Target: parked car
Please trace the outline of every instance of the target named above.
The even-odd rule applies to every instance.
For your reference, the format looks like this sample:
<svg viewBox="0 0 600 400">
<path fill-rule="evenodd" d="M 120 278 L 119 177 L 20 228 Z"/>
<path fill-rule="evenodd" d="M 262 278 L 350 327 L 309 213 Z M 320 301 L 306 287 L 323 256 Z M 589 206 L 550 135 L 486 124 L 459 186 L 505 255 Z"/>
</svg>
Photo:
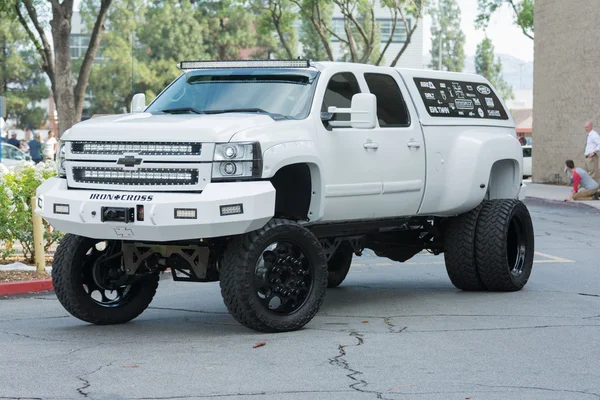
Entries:
<svg viewBox="0 0 600 400">
<path fill-rule="evenodd" d="M 14 146 L 10 144 L 6 143 L 2 143 L 1 148 L 2 146 L 2 156 L 1 163 L 7 167 L 12 167 L 17 165 L 20 161 L 25 160 L 29 160 L 31 157 L 21 150 Z"/>
<path fill-rule="evenodd" d="M 528 178 L 532 176 L 532 146 L 530 145 L 524 145 L 523 147 L 522 145 L 523 157 L 523 176 L 524 178 Z"/>
</svg>

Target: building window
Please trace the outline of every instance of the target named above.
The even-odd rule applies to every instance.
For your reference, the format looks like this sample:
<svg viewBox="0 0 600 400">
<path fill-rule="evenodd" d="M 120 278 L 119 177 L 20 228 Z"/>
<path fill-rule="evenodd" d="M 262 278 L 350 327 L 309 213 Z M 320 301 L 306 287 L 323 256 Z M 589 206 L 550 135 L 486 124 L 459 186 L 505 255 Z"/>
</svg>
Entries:
<svg viewBox="0 0 600 400">
<path fill-rule="evenodd" d="M 84 57 L 90 42 L 90 38 L 88 35 L 76 34 L 70 34 L 70 51 L 71 59 L 76 60 Z M 95 56 L 94 63 L 97 63 L 103 59 L 102 52 L 102 46 L 97 51 Z"/>
<path fill-rule="evenodd" d="M 381 42 L 386 43 L 391 35 L 393 21 L 390 19 L 376 19 L 376 20 L 380 27 L 380 38 Z M 392 39 L 392 43 L 404 43 L 407 39 L 407 33 L 406 28 L 402 20 L 398 18 Z M 344 27 L 344 18 L 333 18 L 332 23 L 332 29 L 335 34 L 344 39 L 347 39 L 346 33 Z M 331 42 L 339 42 L 338 38 L 332 35 Z M 407 19 L 409 29 L 411 25 L 412 20 Z M 361 23 L 364 21 L 360 20 L 358 21 Z"/>
<path fill-rule="evenodd" d="M 90 40 L 89 36 L 85 35 L 71 34 L 70 37 L 70 53 L 72 59 L 78 59 L 84 56 L 89 44 L 89 40 Z"/>
<path fill-rule="evenodd" d="M 400 18 L 396 22 L 396 26 L 392 38 L 392 43 L 404 43 L 407 39 L 407 35 L 406 26 Z M 392 31 L 392 27 L 393 21 L 390 19 L 376 19 L 380 26 L 381 36 L 381 42 L 387 42 L 389 39 Z M 407 20 L 409 29 L 412 21 L 409 19 Z"/>
<path fill-rule="evenodd" d="M 346 35 L 344 27 L 344 19 L 342 18 L 333 18 L 332 23 L 332 31 L 337 35 L 342 38 L 346 39 Z M 331 41 L 334 42 L 339 42 L 339 40 L 336 36 L 332 35 Z"/>
</svg>

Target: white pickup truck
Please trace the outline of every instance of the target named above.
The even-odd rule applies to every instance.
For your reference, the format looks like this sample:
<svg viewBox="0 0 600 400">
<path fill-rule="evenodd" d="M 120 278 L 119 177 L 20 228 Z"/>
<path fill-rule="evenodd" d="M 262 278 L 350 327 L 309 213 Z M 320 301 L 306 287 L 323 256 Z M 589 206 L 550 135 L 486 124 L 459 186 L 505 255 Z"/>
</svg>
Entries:
<svg viewBox="0 0 600 400">
<path fill-rule="evenodd" d="M 160 272 L 170 269 L 175 280 L 199 282 L 219 281 L 224 302 L 234 319 L 253 330 L 275 332 L 299 329 L 313 318 L 324 300 L 326 288 L 340 285 L 349 271 L 353 257 L 367 248 L 382 256 L 402 263 L 424 250 L 443 255 L 451 282 L 461 290 L 517 291 L 523 287 L 531 275 L 534 251 L 534 236 L 530 214 L 522 201 L 522 149 L 517 139 L 513 120 L 490 82 L 476 75 L 329 62 L 256 60 L 219 62 L 181 61 L 182 74 L 147 107 L 142 93 L 133 97 L 131 114 L 102 117 L 76 124 L 61 137 L 58 158 L 58 177 L 46 181 L 37 191 L 38 212 L 57 229 L 67 232 L 55 255 L 52 274 L 56 295 L 66 310 L 79 319 L 96 324 L 124 323 L 136 317 L 149 306 L 158 285 Z"/>
</svg>

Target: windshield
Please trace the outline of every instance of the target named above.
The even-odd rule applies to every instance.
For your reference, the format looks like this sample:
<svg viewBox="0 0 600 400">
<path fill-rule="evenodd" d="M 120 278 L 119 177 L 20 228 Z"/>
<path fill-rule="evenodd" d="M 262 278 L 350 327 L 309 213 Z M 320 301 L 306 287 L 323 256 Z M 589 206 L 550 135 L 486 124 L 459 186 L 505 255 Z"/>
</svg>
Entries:
<svg viewBox="0 0 600 400">
<path fill-rule="evenodd" d="M 148 108 L 145 112 L 158 113 L 193 113 L 200 114 L 204 113 L 241 112 L 260 112 L 292 119 L 303 119 L 308 117 L 318 71 L 293 69 L 270 69 L 240 69 L 196 71 L 185 73 L 166 89 Z"/>
</svg>

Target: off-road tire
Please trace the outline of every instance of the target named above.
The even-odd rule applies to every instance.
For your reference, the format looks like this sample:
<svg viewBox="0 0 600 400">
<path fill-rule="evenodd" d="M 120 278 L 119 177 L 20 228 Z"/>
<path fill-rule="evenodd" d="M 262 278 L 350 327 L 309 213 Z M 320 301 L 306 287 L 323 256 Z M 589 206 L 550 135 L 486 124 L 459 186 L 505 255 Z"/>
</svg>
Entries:
<svg viewBox="0 0 600 400">
<path fill-rule="evenodd" d="M 262 332 L 281 332 L 297 330 L 309 322 L 318 311 L 324 299 L 327 282 L 327 260 L 322 247 L 318 240 L 311 232 L 294 222 L 282 219 L 273 219 L 260 229 L 234 238 L 230 243 L 224 253 L 220 270 L 220 284 L 223 300 L 228 310 L 237 322 L 251 329 Z M 293 313 L 285 315 L 273 313 L 259 301 L 253 279 L 256 264 L 264 249 L 275 241 L 288 240 L 295 242 L 300 247 L 312 264 L 314 277 L 311 290 L 305 303 Z"/>
<path fill-rule="evenodd" d="M 141 314 L 151 302 L 158 286 L 159 278 L 158 274 L 149 276 L 145 279 L 132 284 L 129 300 L 125 304 L 110 308 L 100 306 L 84 291 L 82 277 L 83 261 L 87 251 L 99 241 L 71 234 L 67 234 L 61 241 L 56 251 L 52 267 L 52 279 L 55 293 L 59 301 L 68 312 L 75 317 L 86 322 L 101 325 L 121 324 L 132 320 Z"/>
<path fill-rule="evenodd" d="M 528 281 L 532 271 L 534 252 L 534 231 L 530 214 L 526 206 L 520 200 L 505 199 L 485 202 L 478 219 L 475 245 L 477 266 L 480 278 L 487 290 L 508 292 L 521 290 Z M 520 265 L 520 273 L 516 274 L 513 269 L 516 265 Z M 517 238 L 519 234 L 522 239 L 521 246 L 518 246 Z"/>
<path fill-rule="evenodd" d="M 449 277 L 453 285 L 457 288 L 466 291 L 480 291 L 485 290 L 479 275 L 476 262 L 475 249 L 476 230 L 478 217 L 481 210 L 481 206 L 478 207 L 466 213 L 451 218 L 446 221 L 444 229 L 444 254 L 446 269 Z"/>
<path fill-rule="evenodd" d="M 352 246 L 348 243 L 344 241 L 336 250 L 331 258 L 328 262 L 328 279 L 327 288 L 333 288 L 339 286 L 345 279 L 350 269 L 353 257 L 353 251 Z"/>
</svg>

